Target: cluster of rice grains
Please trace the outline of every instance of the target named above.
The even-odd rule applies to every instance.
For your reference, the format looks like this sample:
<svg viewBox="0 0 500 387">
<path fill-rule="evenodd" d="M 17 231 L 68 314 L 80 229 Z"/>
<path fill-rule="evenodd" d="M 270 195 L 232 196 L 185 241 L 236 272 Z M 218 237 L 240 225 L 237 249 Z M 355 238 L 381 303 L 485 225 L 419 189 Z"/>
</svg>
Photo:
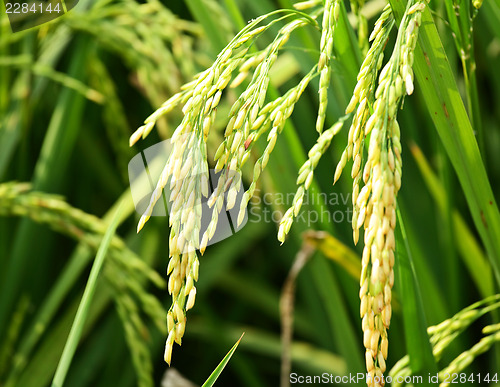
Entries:
<svg viewBox="0 0 500 387">
<path fill-rule="evenodd" d="M 367 381 L 368 386 L 383 386 L 388 350 L 388 330 L 391 318 L 391 291 L 394 281 L 394 262 L 396 214 L 396 197 L 401 185 L 402 162 L 401 155 L 400 131 L 396 116 L 405 95 L 413 93 L 413 53 L 416 43 L 422 12 L 426 5 L 423 1 L 418 1 L 409 6 L 400 26 L 396 43 L 391 57 L 380 73 L 377 85 L 375 81 L 383 59 L 383 50 L 394 22 L 390 7 L 386 8 L 377 22 L 370 37 L 372 43 L 358 75 L 358 82 L 346 112 L 355 112 L 348 136 L 348 144 L 337 167 L 334 179 L 338 179 L 349 158 L 353 160 L 351 175 L 353 179 L 353 239 L 357 244 L 360 227 L 364 228 L 364 247 L 362 257 L 362 271 L 360 281 L 360 289 L 362 328 L 364 333 L 363 342 L 366 349 L 365 357 L 368 374 Z M 366 158 L 364 152 L 365 140 L 368 148 Z"/>
<path fill-rule="evenodd" d="M 339 17 L 340 7 L 339 0 L 326 0 L 324 9 L 322 27 L 322 32 L 320 46 L 320 57 L 318 65 L 318 68 L 320 72 L 319 93 L 319 108 L 316 126 L 317 133 L 322 133 L 326 116 L 328 87 L 330 83 L 330 79 L 331 69 L 330 62 L 333 52 L 333 38 L 335 27 Z"/>
<path fill-rule="evenodd" d="M 400 132 L 396 116 L 405 95 L 413 92 L 413 55 L 425 0 L 411 1 L 402 20 L 392 55 L 381 71 L 384 49 L 395 20 L 388 5 L 377 22 L 369 39 L 371 43 L 357 78 L 358 82 L 344 117 L 323 132 L 327 105 L 327 92 L 330 83 L 333 37 L 341 7 L 339 0 L 326 0 L 323 8 L 320 1 L 314 0 L 296 4 L 296 9 L 316 8 L 311 14 L 316 17 L 323 12 L 319 62 L 298 84 L 280 97 L 266 103 L 270 78 L 270 69 L 294 29 L 310 24 L 317 25 L 313 18 L 294 10 L 275 11 L 250 22 L 219 55 L 214 64 L 162 105 L 131 137 L 130 144 L 149 134 L 158 118 L 172 110 L 176 105 L 183 104 L 184 119 L 172 136 L 173 149 L 146 210 L 139 222 L 138 231 L 145 224 L 169 179 L 171 191 L 170 238 L 169 291 L 174 299 L 167 317 L 169 331 L 164 358 L 170 364 L 173 342 L 181 343 L 186 323 L 186 311 L 193 306 L 196 293 L 194 284 L 198 277 L 197 249 L 203 254 L 217 227 L 217 220 L 227 194 L 226 210 L 235 207 L 239 185 L 239 171 L 249 159 L 254 144 L 262 135 L 267 134 L 267 145 L 253 167 L 253 178 L 241 201 L 238 224 L 243 220 L 247 205 L 254 193 L 257 181 L 294 106 L 312 79 L 319 75 L 319 108 L 316 128 L 320 135 L 299 172 L 297 190 L 292 207 L 285 213 L 279 227 L 278 239 L 283 242 L 301 208 L 304 196 L 313 181 L 314 170 L 335 135 L 339 132 L 347 118 L 353 115 L 347 146 L 335 171 L 334 182 L 338 180 L 348 160 L 352 159 L 353 197 L 353 238 L 357 244 L 361 225 L 364 230 L 364 245 L 360 286 L 361 312 L 369 386 L 383 386 L 388 346 L 387 332 L 391 317 L 391 290 L 394 280 L 394 261 L 396 213 L 396 196 L 401 184 L 401 153 Z M 216 171 L 222 174 L 208 201 L 213 209 L 211 221 L 205 232 L 200 236 L 200 203 L 203 195 L 208 196 L 207 136 L 213 124 L 222 93 L 237 71 L 231 87 L 247 85 L 231 108 L 223 140 L 215 153 Z M 249 44 L 270 26 L 284 20 L 285 24 L 266 48 L 259 51 Z M 267 18 L 278 13 L 280 17 L 265 24 Z M 365 141 L 369 148 L 364 153 Z M 285 20 L 293 15 L 293 21 Z"/>
<path fill-rule="evenodd" d="M 485 315 L 497 311 L 500 307 L 500 294 L 495 294 L 477 302 L 467 307 L 460 311 L 452 317 L 434 326 L 430 326 L 427 330 L 429 336 L 429 340 L 433 348 L 433 354 L 436 360 L 440 360 L 444 357 L 444 352 L 449 348 L 457 337 L 479 319 Z M 482 330 L 483 336 L 475 345 L 460 354 L 455 358 L 444 368 L 439 373 L 440 387 L 445 387 L 454 383 L 446 376 L 454 374 L 465 375 L 464 370 L 480 355 L 486 352 L 496 343 L 500 342 L 500 324 L 497 323 L 485 326 Z M 404 385 L 404 378 L 412 375 L 409 356 L 406 355 L 396 363 L 389 373 L 393 381 L 392 386 L 399 387 Z"/>
<path fill-rule="evenodd" d="M 196 250 L 203 254 L 209 241 L 215 234 L 219 214 L 226 200 L 225 210 L 233 208 L 236 203 L 241 169 L 248 160 L 255 141 L 267 131 L 267 146 L 254 165 L 252 183 L 244 194 L 238 219 L 238 226 L 244 218 L 246 207 L 256 188 L 256 182 L 268 162 L 271 153 L 287 119 L 291 114 L 297 101 L 316 72 L 316 67 L 296 86 L 280 97 L 265 104 L 270 80 L 269 72 L 276 60 L 279 52 L 293 31 L 308 24 L 317 25 L 313 19 L 295 10 L 281 10 L 263 16 L 250 22 L 221 52 L 212 66 L 198 75 L 193 81 L 183 86 L 181 91 L 165 102 L 130 138 L 130 146 L 150 133 L 158 119 L 169 112 L 179 104 L 183 104 L 184 118 L 171 137 L 172 150 L 147 207 L 138 224 L 139 232 L 149 218 L 165 187 L 169 184 L 171 206 L 169 219 L 171 228 L 169 242 L 168 289 L 173 301 L 167 316 L 168 334 L 164 358 L 170 365 L 173 343 L 181 344 L 186 324 L 186 311 L 193 307 L 196 295 L 195 282 L 198 278 L 199 261 Z M 217 185 L 209 197 L 209 172 L 207 160 L 207 138 L 215 120 L 216 112 L 224 90 L 229 84 L 235 71 L 239 72 L 230 87 L 237 87 L 253 72 L 246 88 L 232 106 L 223 140 L 215 154 L 216 164 L 215 170 L 220 173 Z M 283 20 L 287 21 L 269 45 L 261 51 L 251 49 L 250 43 L 275 23 Z M 212 211 L 211 220 L 205 231 L 200 234 L 202 196 L 208 197 L 208 204 Z M 281 13 L 279 18 L 263 24 L 269 17 Z"/>
</svg>

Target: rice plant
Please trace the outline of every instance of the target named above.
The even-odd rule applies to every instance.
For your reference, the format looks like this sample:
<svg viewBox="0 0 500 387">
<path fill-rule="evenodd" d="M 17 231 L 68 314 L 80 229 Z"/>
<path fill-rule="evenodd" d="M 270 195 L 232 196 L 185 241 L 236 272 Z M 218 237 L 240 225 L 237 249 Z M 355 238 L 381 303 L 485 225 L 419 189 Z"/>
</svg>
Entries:
<svg viewBox="0 0 500 387">
<path fill-rule="evenodd" d="M 116 0 L 80 3 L 63 17 L 29 30 L 11 33 L 6 15 L 2 12 L 0 44 L 0 241 L 1 247 L 0 386 L 170 385 L 175 369 L 196 385 L 284 386 L 327 378 L 330 384 L 347 385 L 345 376 L 358 375 L 355 384 L 373 386 L 431 384 L 449 385 L 454 378 L 466 384 L 497 383 L 498 297 L 496 290 L 500 280 L 500 215 L 497 208 L 500 140 L 496 103 L 500 85 L 497 73 L 500 7 L 496 3 L 410 0 L 406 2 L 317 0 L 299 2 L 262 0 L 253 2 L 193 0 L 183 2 Z M 126 170 L 134 153 L 169 138 L 172 146 L 143 212 L 135 211 Z M 233 237 L 213 244 L 220 223 L 234 209 Z M 154 212 L 165 201 L 169 202 L 168 221 Z M 219 178 L 214 184 L 210 168 Z M 208 215 L 200 211 L 207 202 Z"/>
</svg>

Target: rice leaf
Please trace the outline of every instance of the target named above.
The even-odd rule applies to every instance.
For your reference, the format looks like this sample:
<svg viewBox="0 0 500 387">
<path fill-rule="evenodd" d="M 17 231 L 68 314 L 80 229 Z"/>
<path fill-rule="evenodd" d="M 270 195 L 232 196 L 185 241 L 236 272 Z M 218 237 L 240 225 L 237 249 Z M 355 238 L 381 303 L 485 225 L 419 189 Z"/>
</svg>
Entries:
<svg viewBox="0 0 500 387">
<path fill-rule="evenodd" d="M 240 342 L 243 337 L 244 333 L 241 336 L 231 349 L 222 360 L 216 368 L 202 386 L 203 387 L 212 387 L 215 383 L 236 350 Z"/>
<path fill-rule="evenodd" d="M 97 281 L 112 239 L 114 235 L 124 208 L 120 205 L 116 211 L 104 236 L 96 256 L 94 263 L 92 267 L 86 287 L 79 306 L 70 332 L 52 382 L 52 387 L 62 387 L 77 347 L 79 341 L 82 334 L 85 321 L 88 315 L 93 296 L 95 292 Z"/>
</svg>

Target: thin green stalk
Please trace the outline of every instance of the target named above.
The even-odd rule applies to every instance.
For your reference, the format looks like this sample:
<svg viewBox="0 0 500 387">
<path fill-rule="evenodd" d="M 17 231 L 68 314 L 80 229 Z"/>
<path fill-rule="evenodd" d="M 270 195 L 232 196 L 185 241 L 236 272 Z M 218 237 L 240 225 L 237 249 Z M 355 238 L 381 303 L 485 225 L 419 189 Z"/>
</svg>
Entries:
<svg viewBox="0 0 500 387">
<path fill-rule="evenodd" d="M 448 217 L 447 212 L 451 210 L 453 229 L 452 233 L 455 239 L 456 244 L 453 248 L 459 252 L 466 267 L 475 284 L 484 299 L 494 293 L 494 285 L 491 267 L 484 253 L 473 232 L 468 226 L 458 211 L 454 208 L 452 195 L 441 183 L 420 149 L 416 144 L 410 144 L 410 150 L 414 158 L 421 173 L 428 190 L 436 203 L 437 208 L 440 213 L 442 218 Z M 457 266 L 455 262 L 451 261 L 448 264 L 453 267 Z M 452 281 L 458 281 L 458 278 Z M 455 272 L 455 268 L 451 269 Z"/>
<path fill-rule="evenodd" d="M 52 383 L 52 387 L 62 387 L 82 333 L 96 287 L 97 281 L 109 247 L 123 212 L 124 205 L 120 204 L 114 215 L 106 232 L 97 253 L 96 258 L 92 267 L 86 287 L 79 306 L 71 329 L 55 374 Z"/>
<path fill-rule="evenodd" d="M 403 311 L 406 347 L 410 358 L 410 363 L 413 374 L 417 374 L 427 372 L 437 372 L 437 366 L 432 351 L 432 349 L 427 332 L 427 323 L 419 286 L 402 216 L 398 207 L 397 213 L 398 217 L 396 232 L 397 254 L 397 260 L 396 269 L 399 275 L 399 280 L 398 287 L 401 297 L 401 302 Z"/>
</svg>

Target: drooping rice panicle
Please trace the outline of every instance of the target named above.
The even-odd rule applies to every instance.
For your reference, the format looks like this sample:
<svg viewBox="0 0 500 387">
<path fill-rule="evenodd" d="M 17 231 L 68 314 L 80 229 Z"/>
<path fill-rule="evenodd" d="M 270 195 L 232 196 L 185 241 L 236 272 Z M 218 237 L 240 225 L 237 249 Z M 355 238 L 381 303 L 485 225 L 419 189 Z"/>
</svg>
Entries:
<svg viewBox="0 0 500 387">
<path fill-rule="evenodd" d="M 262 155 L 254 166 L 254 180 L 243 196 L 237 221 L 238 227 L 243 220 L 246 207 L 255 189 L 256 183 L 261 171 L 265 168 L 276 143 L 278 135 L 283 129 L 286 119 L 291 115 L 294 106 L 312 77 L 314 70 L 305 77 L 294 90 L 264 106 L 265 100 L 270 79 L 269 74 L 271 67 L 276 59 L 279 51 L 288 40 L 291 32 L 309 23 L 306 19 L 300 18 L 286 24 L 279 32 L 273 42 L 269 45 L 261 59 L 259 54 L 259 63 L 248 86 L 231 108 L 228 125 L 224 134 L 224 140 L 217 150 L 215 157 L 217 161 L 216 171 L 224 170 L 222 175 L 219 179 L 217 187 L 209 200 L 209 205 L 214 208 L 211 221 L 202 239 L 199 251 L 203 252 L 215 229 L 226 190 L 228 199 L 226 209 L 234 208 L 238 191 L 240 187 L 240 176 L 239 172 L 250 156 L 251 149 L 256 140 L 272 125 L 267 139 L 268 143 Z M 231 171 L 238 172 L 231 175 Z"/>
<path fill-rule="evenodd" d="M 390 7 L 386 7 L 384 11 L 375 24 L 374 29 L 370 37 L 373 42 L 368 52 L 357 77 L 357 83 L 351 101 L 346 109 L 346 113 L 350 113 L 356 109 L 349 131 L 347 147 L 343 153 L 335 171 L 334 184 L 338 179 L 344 167 L 349 159 L 353 159 L 354 163 L 351 173 L 353 180 L 352 200 L 353 206 L 353 215 L 352 219 L 353 237 L 355 243 L 357 244 L 359 236 L 359 229 L 357 226 L 357 221 L 360 210 L 357 204 L 360 188 L 362 176 L 361 165 L 363 161 L 363 149 L 365 142 L 365 125 L 370 115 L 370 109 L 374 102 L 375 97 L 374 93 L 376 85 L 376 78 L 381 67 L 384 55 L 383 51 L 391 30 L 394 24 L 392 13 Z M 366 177 L 363 178 L 366 184 Z"/>
<path fill-rule="evenodd" d="M 263 114 L 274 125 L 260 165 L 265 166 L 276 141 L 277 135 L 284 125 L 283 118 L 290 115 L 293 108 L 285 110 L 297 100 L 284 99 L 269 105 L 267 113 L 263 107 L 269 82 L 269 71 L 281 48 L 295 29 L 315 21 L 302 15 L 284 26 L 274 40 L 263 53 L 248 54 L 248 47 L 243 44 L 257 37 L 269 27 L 274 21 L 262 26 L 257 26 L 272 14 L 285 13 L 281 19 L 296 15 L 297 11 L 287 10 L 265 15 L 250 22 L 228 45 L 218 56 L 213 65 L 183 87 L 181 92 L 173 96 L 145 121 L 144 125 L 133 134 L 130 141 L 131 145 L 141 137 L 147 136 L 155 124 L 157 119 L 171 110 L 178 104 L 183 104 L 184 118 L 173 134 L 171 140 L 172 150 L 147 207 L 138 224 L 139 232 L 151 215 L 154 207 L 168 183 L 170 188 L 170 221 L 171 230 L 169 239 L 168 290 L 172 297 L 172 304 L 167 315 L 168 336 L 164 355 L 165 361 L 170 364 L 173 342 L 181 343 L 186 324 L 186 311 L 193 307 L 196 295 L 195 283 L 198 278 L 199 261 L 196 251 L 204 252 L 208 242 L 214 235 L 225 192 L 229 190 L 227 210 L 233 206 L 239 185 L 237 179 L 231 180 L 228 175 L 229 170 L 238 171 L 249 157 L 247 150 L 252 129 L 256 138 L 262 133 L 258 126 L 264 123 L 257 118 Z M 208 201 L 212 209 L 212 219 L 200 241 L 201 217 L 201 199 L 209 195 L 209 178 L 206 143 L 223 91 L 229 85 L 233 72 L 240 68 L 241 77 L 235 80 L 235 85 L 243 81 L 252 66 L 256 66 L 252 80 L 246 90 L 233 106 L 221 150 L 217 152 L 217 170 L 225 169 Z M 279 106 L 281 114 L 273 114 Z"/>
<path fill-rule="evenodd" d="M 171 231 L 169 241 L 168 290 L 173 300 L 167 316 L 168 336 L 165 349 L 165 361 L 170 364 L 173 342 L 181 343 L 186 323 L 186 313 L 194 304 L 196 293 L 194 283 L 198 278 L 199 263 L 196 251 L 199 247 L 199 234 L 201 226 L 201 198 L 208 195 L 208 168 L 206 150 L 206 139 L 215 118 L 216 110 L 223 91 L 227 86 L 234 71 L 243 59 L 248 48 L 237 50 L 246 40 L 262 32 L 262 27 L 257 27 L 239 35 L 221 52 L 212 66 L 200 74 L 197 79 L 186 87 L 182 96 L 174 96 L 174 102 L 184 102 L 183 112 L 185 116 L 171 138 L 172 151 L 159 179 L 148 206 L 138 224 L 138 231 L 142 228 L 151 215 L 154 206 L 160 197 L 169 180 L 171 192 L 168 200 L 172 203 L 170 217 Z M 152 127 L 159 116 L 164 113 L 160 107 L 160 112 L 152 115 L 146 122 L 146 128 Z M 170 108 L 171 104 L 165 103 Z"/>
<path fill-rule="evenodd" d="M 473 323 L 483 316 L 500 308 L 500 295 L 496 294 L 473 304 L 465 308 L 450 318 L 445 320 L 439 324 L 428 328 L 429 340 L 432 346 L 433 354 L 437 361 L 441 360 L 444 350 L 449 347 L 452 342 Z M 493 324 L 483 328 L 482 333 L 486 335 L 470 349 L 462 353 L 449 363 L 439 374 L 439 379 L 444 382 L 446 374 L 460 373 L 464 371 L 469 364 L 480 354 L 490 349 L 492 345 L 500 340 L 499 332 L 500 328 L 500 324 Z M 404 385 L 397 380 L 404 380 L 405 377 L 412 375 L 409 356 L 406 355 L 396 363 L 390 372 L 394 386 L 397 387 Z M 442 382 L 440 386 L 447 386 Z"/>
<path fill-rule="evenodd" d="M 407 9 L 399 29 L 398 37 L 392 56 L 380 73 L 378 85 L 375 81 L 383 59 L 383 50 L 394 22 L 390 6 L 386 8 L 376 23 L 369 40 L 373 42 L 361 67 L 353 96 L 346 110 L 347 113 L 356 110 L 349 133 L 347 146 L 335 171 L 334 182 L 338 180 L 348 160 L 352 159 L 351 177 L 353 178 L 353 240 L 357 243 L 361 226 L 364 228 L 364 246 L 362 258 L 362 271 L 360 281 L 360 312 L 364 334 L 365 358 L 368 375 L 367 382 L 368 386 L 383 386 L 388 348 L 388 330 L 392 313 L 391 304 L 391 291 L 394 281 L 394 251 L 395 247 L 394 230 L 396 223 L 396 197 L 401 185 L 401 155 L 400 132 L 396 117 L 398 108 L 404 96 L 413 92 L 413 52 L 416 42 L 422 11 L 426 5 L 423 1 L 417 1 Z M 369 141 L 366 161 L 364 158 L 365 141 Z"/>
<path fill-rule="evenodd" d="M 333 49 L 333 41 L 334 33 L 338 19 L 341 5 L 339 0 L 326 0 L 324 10 L 322 25 L 322 32 L 320 46 L 320 56 L 318 64 L 318 70 L 320 71 L 319 92 L 319 106 L 318 115 L 316 123 L 316 129 L 318 133 L 322 133 L 326 116 L 326 111 L 328 103 L 328 87 L 330 83 L 331 71 L 330 63 L 332 59 Z"/>
<path fill-rule="evenodd" d="M 253 131 L 248 139 L 244 143 L 245 150 L 243 160 L 247 159 L 253 146 L 259 137 L 271 127 L 270 131 L 267 138 L 268 143 L 262 155 L 256 162 L 254 166 L 252 181 L 249 188 L 244 194 L 240 204 L 240 209 L 237 221 L 237 225 L 241 224 L 245 214 L 245 210 L 250 200 L 253 196 L 258 178 L 267 165 L 270 155 L 274 148 L 278 136 L 283 129 L 286 121 L 292 113 L 295 105 L 302 95 L 310 81 L 316 73 L 316 68 L 313 68 L 301 81 L 299 84 L 290 90 L 283 96 L 265 105 L 252 127 Z"/>
<path fill-rule="evenodd" d="M 258 128 L 259 123 L 257 119 L 264 105 L 270 80 L 269 75 L 270 70 L 277 58 L 279 51 L 288 40 L 294 30 L 307 24 L 305 19 L 297 19 L 288 23 L 281 29 L 274 40 L 263 53 L 256 56 L 254 61 L 247 60 L 242 67 L 245 73 L 250 65 L 257 65 L 250 83 L 232 107 L 229 116 L 229 121 L 224 134 L 224 139 L 217 151 L 215 157 L 217 161 L 216 172 L 224 170 L 213 193 L 208 202 L 210 207 L 214 207 L 211 221 L 202 239 L 200 250 L 204 251 L 208 242 L 213 235 L 218 221 L 218 216 L 223 203 L 226 190 L 228 199 L 226 209 L 233 209 L 240 184 L 239 179 L 241 168 L 246 162 L 250 154 L 248 150 L 249 145 L 254 139 L 255 135 L 254 131 Z M 270 154 L 276 141 L 277 133 L 274 139 L 268 139 L 269 143 L 267 150 Z M 238 78 L 242 73 L 234 80 L 239 82 Z"/>
<path fill-rule="evenodd" d="M 368 156 L 363 168 L 362 161 L 363 147 L 353 147 L 352 157 L 354 161 L 351 173 L 356 182 L 360 182 L 360 171 L 363 170 L 363 180 L 365 184 L 359 192 L 354 207 L 360 211 L 353 216 L 354 239 L 357 240 L 357 230 L 364 225 L 364 246 L 362 258 L 362 271 L 360 281 L 360 312 L 364 337 L 363 342 L 366 349 L 365 355 L 368 386 L 383 386 L 388 348 L 388 333 L 392 312 L 391 303 L 394 280 L 394 258 L 395 242 L 394 231 L 396 224 L 396 197 L 401 185 L 402 162 L 401 155 L 400 130 L 396 118 L 398 109 L 404 96 L 413 92 L 413 51 L 415 47 L 421 18 L 421 13 L 427 3 L 418 0 L 406 12 L 401 22 L 395 48 L 390 59 L 380 73 L 378 84 L 374 97 L 373 111 L 364 126 L 364 136 L 369 135 Z"/>
<path fill-rule="evenodd" d="M 333 51 L 333 35 L 341 4 L 335 0 L 327 0 L 324 9 L 319 63 L 299 84 L 280 97 L 266 104 L 270 70 L 283 46 L 293 31 L 312 22 L 302 15 L 281 28 L 273 41 L 262 51 L 248 53 L 243 43 L 264 31 L 266 26 L 256 27 L 264 17 L 250 23 L 219 55 L 215 63 L 155 112 L 132 137 L 131 143 L 150 132 L 157 119 L 178 104 L 183 104 L 184 118 L 172 136 L 172 152 L 138 226 L 139 231 L 148 219 L 165 186 L 170 180 L 171 224 L 169 275 L 168 289 L 174 300 L 167 316 L 168 334 L 164 359 L 170 363 L 173 342 L 181 343 L 186 323 L 186 311 L 194 305 L 199 264 L 196 249 L 203 253 L 216 229 L 219 215 L 227 193 L 227 209 L 234 207 L 240 184 L 240 172 L 258 138 L 267 132 L 267 146 L 254 165 L 252 183 L 241 199 L 238 225 L 242 222 L 248 202 L 254 193 L 259 176 L 266 166 L 285 123 L 311 79 L 320 73 L 320 103 L 316 128 L 321 133 L 324 125 L 327 103 L 327 90 L 330 79 L 330 62 Z M 396 120 L 396 111 L 405 93 L 411 94 L 413 90 L 412 61 L 420 14 L 425 4 L 417 1 L 407 12 L 402 23 L 393 55 L 382 71 L 377 86 L 376 79 L 382 64 L 384 47 L 394 23 L 390 8 L 386 8 L 378 21 L 370 38 L 373 42 L 362 65 L 355 90 L 346 112 L 350 113 L 356 109 L 349 132 L 348 144 L 337 167 L 334 180 L 338 179 L 347 161 L 352 158 L 353 196 L 353 240 L 358 241 L 360 226 L 364 225 L 363 269 L 360 282 L 361 314 L 363 325 L 369 385 L 384 385 L 372 381 L 384 374 L 388 343 L 387 334 L 391 313 L 391 290 L 394 280 L 394 237 L 396 196 L 401 184 L 401 150 L 399 127 Z M 215 118 L 217 106 L 235 71 L 239 73 L 231 85 L 236 87 L 252 75 L 245 89 L 231 108 L 223 142 L 216 151 L 216 171 L 221 172 L 218 183 L 208 200 L 212 213 L 211 221 L 201 237 L 201 196 L 209 196 L 206 140 Z M 283 241 L 301 207 L 305 193 L 311 184 L 316 166 L 334 136 L 342 126 L 345 117 L 319 137 L 317 144 L 309 151 L 309 158 L 299 172 L 298 188 L 293 205 L 286 213 L 280 225 L 278 240 Z M 366 161 L 364 159 L 364 146 L 367 135 L 369 144 Z"/>
</svg>

